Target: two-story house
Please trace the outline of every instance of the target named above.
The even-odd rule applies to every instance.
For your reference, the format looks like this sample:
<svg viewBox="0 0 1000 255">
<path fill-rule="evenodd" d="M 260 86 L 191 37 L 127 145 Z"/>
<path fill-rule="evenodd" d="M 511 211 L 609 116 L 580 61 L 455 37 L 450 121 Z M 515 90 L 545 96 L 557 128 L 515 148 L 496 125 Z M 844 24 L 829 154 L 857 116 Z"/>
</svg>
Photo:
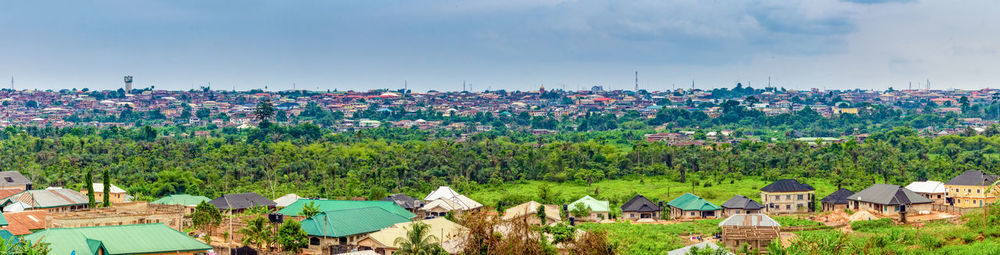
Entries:
<svg viewBox="0 0 1000 255">
<path fill-rule="evenodd" d="M 762 188 L 761 189 L 761 202 L 764 206 L 765 213 L 788 213 L 813 212 L 813 203 L 815 199 L 815 189 L 809 185 L 797 181 L 793 179 L 783 179 L 774 182 Z"/>
<path fill-rule="evenodd" d="M 959 207 L 967 208 L 974 207 L 981 207 L 986 203 L 991 203 L 995 202 L 1000 194 L 999 187 L 995 187 L 988 193 L 987 188 L 997 180 L 999 176 L 987 174 L 981 171 L 969 170 L 949 180 L 945 185 L 945 194 L 947 204 Z"/>
</svg>

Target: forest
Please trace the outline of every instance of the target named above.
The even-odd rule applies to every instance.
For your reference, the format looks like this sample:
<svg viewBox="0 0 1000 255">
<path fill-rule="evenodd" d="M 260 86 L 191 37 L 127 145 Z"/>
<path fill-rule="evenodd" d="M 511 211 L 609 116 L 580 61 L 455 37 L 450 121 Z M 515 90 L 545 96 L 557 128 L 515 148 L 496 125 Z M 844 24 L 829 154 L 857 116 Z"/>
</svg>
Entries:
<svg viewBox="0 0 1000 255">
<path fill-rule="evenodd" d="M 0 170 L 22 172 L 39 187 L 54 186 L 82 188 L 86 172 L 110 171 L 113 181 L 141 200 L 154 199 L 166 195 L 184 193 L 214 197 L 226 193 L 253 191 L 272 198 L 288 193 L 311 197 L 350 197 L 381 198 L 390 193 L 424 194 L 440 185 L 449 185 L 462 192 L 473 192 L 481 189 L 530 180 L 558 183 L 588 184 L 604 180 L 656 176 L 676 182 L 701 185 L 725 185 L 747 177 L 772 180 L 784 177 L 822 179 L 836 186 L 858 190 L 874 183 L 904 184 L 923 179 L 946 180 L 964 171 L 997 169 L 1000 164 L 1000 137 L 952 135 L 934 138 L 922 137 L 912 128 L 901 127 L 872 135 L 865 141 L 854 140 L 819 146 L 797 141 L 762 142 L 746 141 L 734 144 L 679 147 L 630 139 L 607 139 L 600 133 L 583 133 L 571 137 L 549 136 L 532 139 L 482 134 L 460 141 L 449 139 L 421 139 L 409 129 L 378 129 L 346 133 L 325 134 L 309 127 L 293 126 L 243 131 L 238 135 L 204 138 L 165 137 L 158 128 L 119 129 L 115 128 L 26 129 L 6 128 L 0 134 Z"/>
</svg>

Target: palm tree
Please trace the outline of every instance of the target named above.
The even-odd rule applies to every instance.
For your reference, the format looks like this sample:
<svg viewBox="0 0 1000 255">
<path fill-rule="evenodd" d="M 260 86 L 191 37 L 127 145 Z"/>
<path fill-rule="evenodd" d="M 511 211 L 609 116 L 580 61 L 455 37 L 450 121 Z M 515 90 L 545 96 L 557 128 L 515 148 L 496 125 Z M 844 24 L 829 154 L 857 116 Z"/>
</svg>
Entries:
<svg viewBox="0 0 1000 255">
<path fill-rule="evenodd" d="M 411 225 L 412 227 L 407 232 L 406 236 L 395 239 L 394 244 L 400 248 L 395 254 L 406 255 L 415 255 L 438 254 L 442 253 L 443 249 L 438 244 L 438 238 L 430 234 L 428 225 L 420 222 L 415 222 Z"/>
</svg>

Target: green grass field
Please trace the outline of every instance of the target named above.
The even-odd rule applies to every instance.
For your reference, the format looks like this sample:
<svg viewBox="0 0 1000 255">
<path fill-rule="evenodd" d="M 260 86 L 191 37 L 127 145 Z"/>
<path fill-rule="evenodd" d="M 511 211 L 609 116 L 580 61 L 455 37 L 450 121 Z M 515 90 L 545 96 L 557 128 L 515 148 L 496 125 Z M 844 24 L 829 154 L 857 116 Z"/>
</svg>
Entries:
<svg viewBox="0 0 1000 255">
<path fill-rule="evenodd" d="M 690 222 L 683 222 L 671 224 L 635 224 L 624 222 L 606 224 L 590 223 L 581 224 L 580 228 L 587 230 L 599 230 L 608 233 L 609 240 L 617 246 L 622 254 L 659 254 L 685 246 L 687 237 L 693 235 L 700 235 L 704 237 L 709 237 L 720 231 L 718 225 L 723 219 L 707 219 Z M 775 219 L 784 226 L 817 225 L 821 223 L 788 216 L 776 216 Z"/>
<path fill-rule="evenodd" d="M 606 180 L 594 183 L 590 188 L 586 183 L 572 182 L 565 182 L 561 183 L 538 181 L 526 181 L 513 184 L 506 184 L 501 187 L 486 187 L 470 193 L 467 196 L 488 206 L 492 206 L 505 195 L 512 194 L 537 199 L 539 186 L 545 184 L 550 185 L 553 192 L 557 192 L 562 203 L 568 203 L 587 195 L 611 201 L 611 206 L 616 209 L 623 203 L 629 200 L 636 193 L 641 194 L 654 202 L 658 200 L 667 202 L 693 190 L 691 183 L 683 183 L 672 181 L 663 176 L 653 177 L 631 178 L 612 180 Z M 732 184 L 727 180 L 717 183 L 711 182 L 709 187 L 705 187 L 706 180 L 700 181 L 701 185 L 694 186 L 693 193 L 719 206 L 734 195 L 743 195 L 760 202 L 760 193 L 759 189 L 771 183 L 758 177 L 747 177 L 740 180 L 734 180 Z M 799 178 L 816 189 L 817 201 L 835 191 L 836 187 L 826 180 L 815 178 Z M 597 189 L 598 195 L 594 196 Z"/>
</svg>

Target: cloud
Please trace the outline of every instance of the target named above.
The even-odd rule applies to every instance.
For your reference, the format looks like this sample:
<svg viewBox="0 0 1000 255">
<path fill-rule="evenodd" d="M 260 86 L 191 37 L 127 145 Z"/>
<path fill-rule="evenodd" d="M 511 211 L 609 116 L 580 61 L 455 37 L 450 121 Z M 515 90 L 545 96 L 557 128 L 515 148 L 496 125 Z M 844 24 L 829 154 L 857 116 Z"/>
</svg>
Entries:
<svg viewBox="0 0 1000 255">
<path fill-rule="evenodd" d="M 907 3 L 916 2 L 916 0 L 840 0 L 842 1 L 851 3 L 864 4 L 875 4 L 894 3 Z"/>
</svg>

